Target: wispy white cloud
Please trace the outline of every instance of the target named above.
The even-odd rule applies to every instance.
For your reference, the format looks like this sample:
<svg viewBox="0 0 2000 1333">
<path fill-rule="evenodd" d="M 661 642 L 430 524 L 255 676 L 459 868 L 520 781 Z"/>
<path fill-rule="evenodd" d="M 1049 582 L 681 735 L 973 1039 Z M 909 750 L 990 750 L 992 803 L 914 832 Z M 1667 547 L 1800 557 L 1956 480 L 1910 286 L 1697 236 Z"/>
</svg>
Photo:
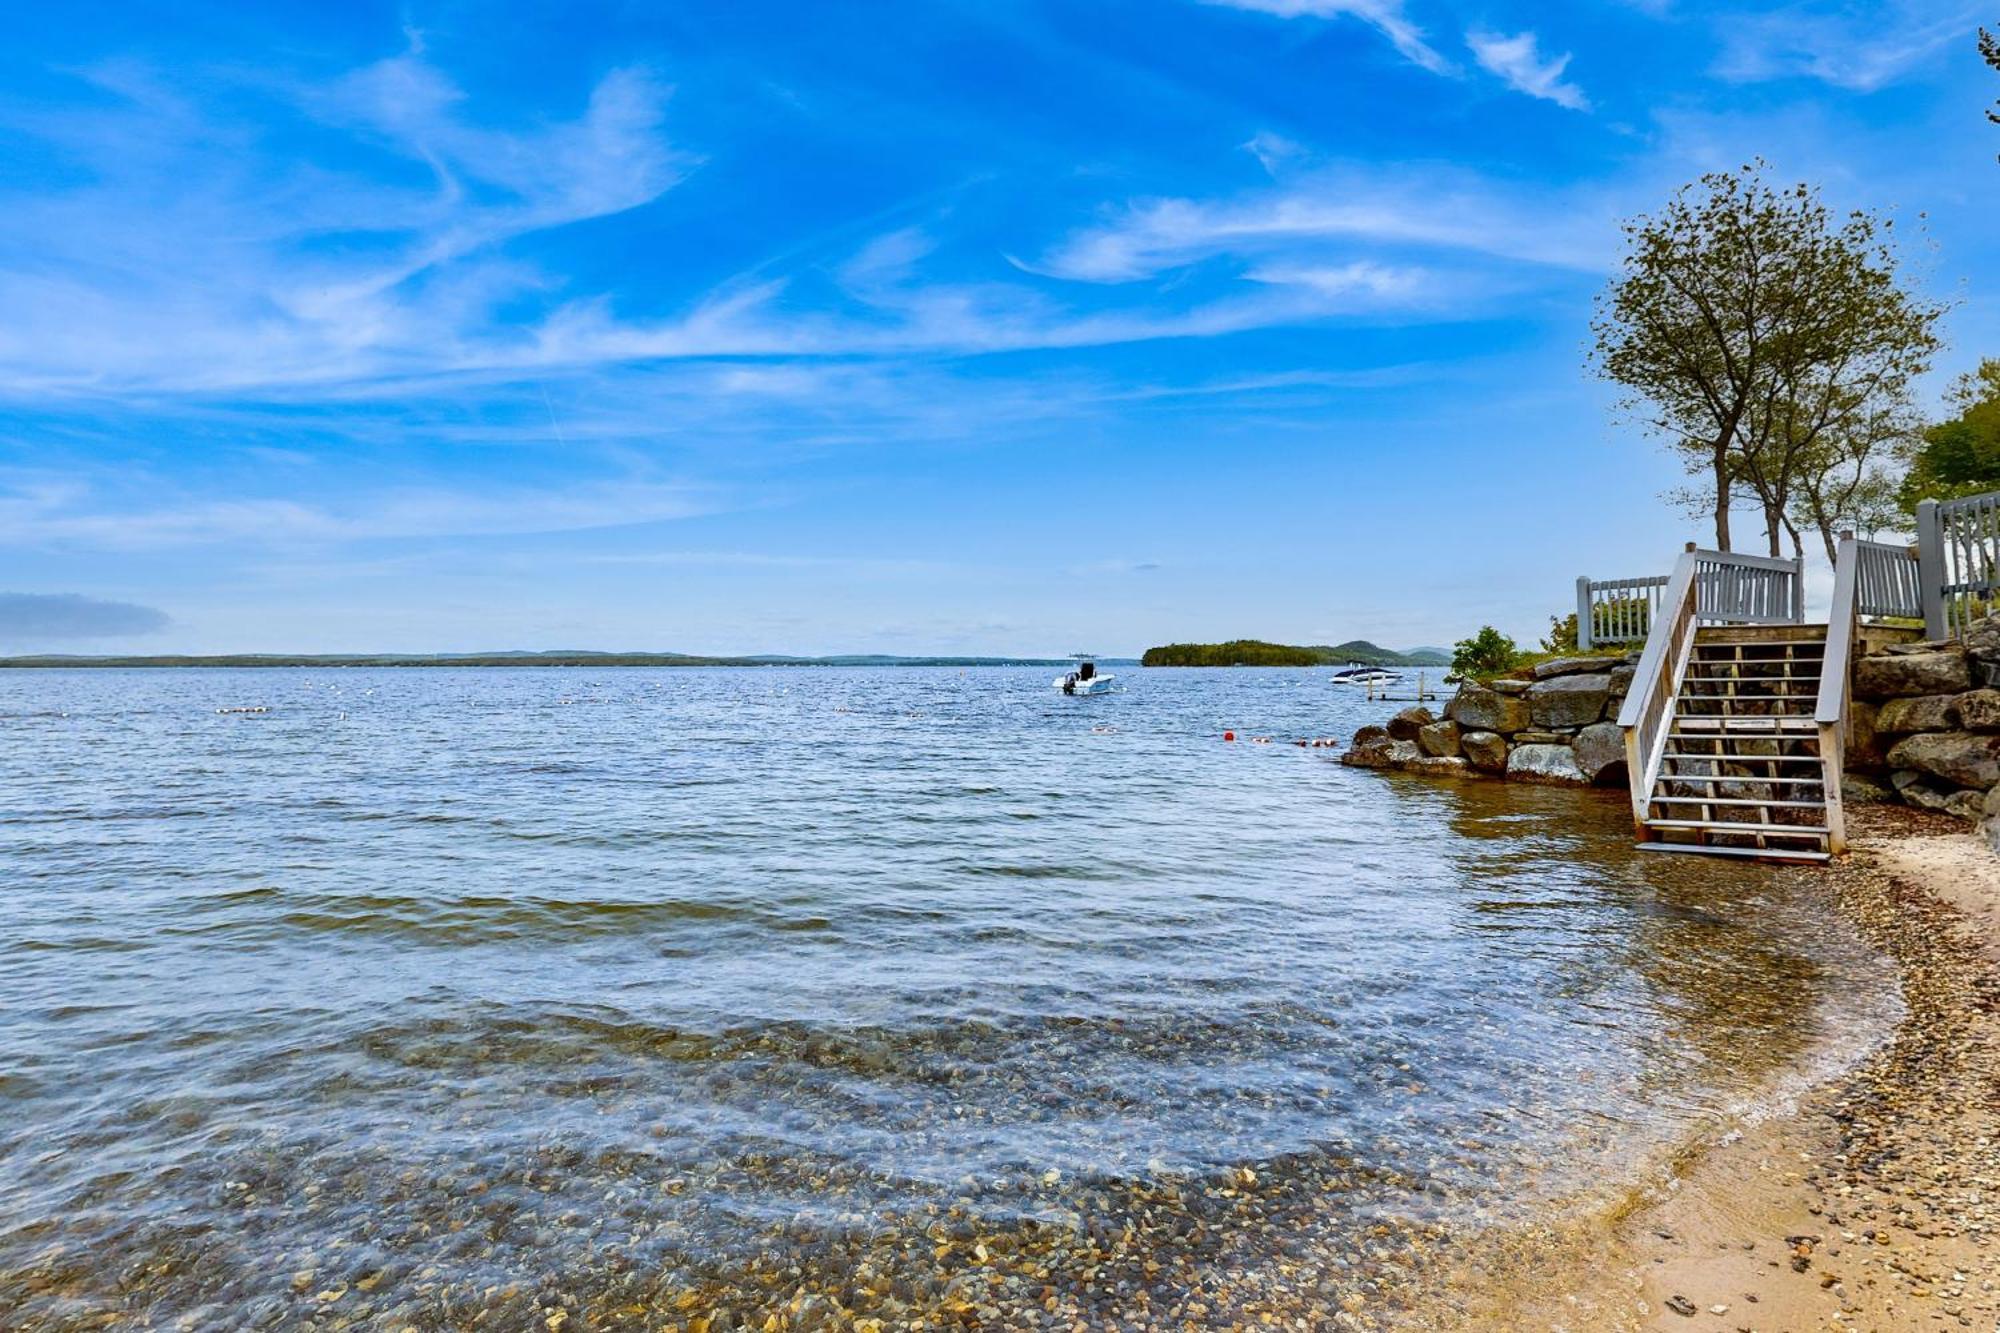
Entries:
<svg viewBox="0 0 2000 1333">
<path fill-rule="evenodd" d="M 1350 169 L 1320 173 L 1280 187 L 1220 201 L 1166 199 L 1137 202 L 1118 211 L 1104 223 L 1075 233 L 1038 261 L 1038 271 L 1091 282 L 1128 282 L 1223 254 L 1259 257 L 1278 255 L 1297 263 L 1305 246 L 1334 243 L 1449 251 L 1586 270 L 1602 265 L 1616 236 L 1608 215 L 1585 200 L 1542 192 L 1532 195 L 1460 171 L 1438 168 L 1382 172 Z"/>
<path fill-rule="evenodd" d="M 1958 40 L 1969 44 L 1979 19 L 1988 15 L 1984 5 L 1963 0 L 1837 0 L 1833 3 L 1794 4 L 1761 14 L 1734 14 L 1717 21 L 1723 48 L 1714 70 L 1721 77 L 1742 83 L 1804 76 L 1856 92 L 1871 92 L 1912 75 Z"/>
<path fill-rule="evenodd" d="M 326 128 L 351 136 L 335 169 L 248 136 L 226 113 L 205 114 L 201 96 L 144 67 L 115 63 L 84 72 L 111 103 L 89 111 L 12 112 L 3 128 L 44 145 L 84 169 L 71 187 L 0 189 L 0 304 L 16 314 L 0 324 L 0 390 L 19 394 L 160 387 L 193 391 L 316 383 L 450 367 L 489 358 L 506 339 L 491 319 L 500 304 L 549 289 L 558 281 L 505 250 L 514 239 L 641 206 L 673 187 L 694 160 L 666 144 L 660 131 L 667 90 L 644 69 L 615 70 L 599 81 L 581 115 L 511 130 L 476 123 L 464 96 L 419 54 L 407 53 L 324 84 L 229 86 L 232 95 L 273 97 Z M 397 162 L 421 166 L 427 184 L 384 166 Z"/>
<path fill-rule="evenodd" d="M 415 488 L 366 493 L 338 506 L 280 497 L 158 498 L 135 504 L 73 481 L 57 486 L 31 486 L 0 492 L 0 543 L 14 547 L 80 546 L 98 550 L 126 551 L 224 543 L 293 546 L 375 539 L 461 537 L 572 531 L 666 521 L 708 511 L 714 501 L 689 487 L 645 481 L 593 481 L 572 486 L 478 492 Z"/>
<path fill-rule="evenodd" d="M 1206 0 L 1206 2 L 1288 18 L 1353 18 L 1373 26 L 1409 61 L 1435 73 L 1450 73 L 1451 64 L 1429 44 L 1423 31 L 1408 17 L 1402 0 Z"/>
<path fill-rule="evenodd" d="M 1497 76 L 1517 91 L 1578 111 L 1589 110 L 1589 102 L 1582 90 L 1562 77 L 1571 60 L 1570 53 L 1545 58 L 1540 54 L 1535 33 L 1527 31 L 1511 36 L 1475 29 L 1467 32 L 1466 41 L 1480 67 Z"/>
</svg>

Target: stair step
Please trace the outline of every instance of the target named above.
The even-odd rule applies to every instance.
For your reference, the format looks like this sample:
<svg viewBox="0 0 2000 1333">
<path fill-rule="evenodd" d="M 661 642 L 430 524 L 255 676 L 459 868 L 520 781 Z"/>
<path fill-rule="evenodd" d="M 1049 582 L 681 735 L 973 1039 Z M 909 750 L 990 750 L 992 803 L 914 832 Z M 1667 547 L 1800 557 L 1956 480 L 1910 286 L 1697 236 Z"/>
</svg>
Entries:
<svg viewBox="0 0 2000 1333">
<path fill-rule="evenodd" d="M 1697 642 L 1717 644 L 1739 644 L 1743 645 L 1800 642 L 1822 642 L 1829 628 L 1824 624 L 1786 624 L 1777 624 L 1719 626 L 1715 625 L 1697 627 Z"/>
<path fill-rule="evenodd" d="M 1661 781 L 1716 783 L 1733 782 L 1764 784 L 1807 785 L 1824 786 L 1824 779 L 1817 777 L 1785 777 L 1763 776 L 1661 774 Z"/>
<path fill-rule="evenodd" d="M 1824 836 L 1829 832 L 1824 825 L 1802 825 L 1693 820 L 1648 817 L 1645 822 L 1648 827 L 1659 829 L 1685 829 L 1708 833 L 1795 836 Z"/>
<path fill-rule="evenodd" d="M 1695 694 L 1681 693 L 1676 696 L 1677 701 L 1732 703 L 1737 702 L 1762 702 L 1800 700 L 1817 700 L 1817 691 L 1808 693 L 1800 692 L 1765 693 L 1742 695 L 1720 694 Z"/>
<path fill-rule="evenodd" d="M 1779 762 L 1821 764 L 1821 757 L 1817 755 L 1754 755 L 1722 754 L 1689 754 L 1680 752 L 1668 751 L 1662 754 L 1665 759 L 1714 762 L 1755 762 L 1762 763 Z"/>
<path fill-rule="evenodd" d="M 1822 862 L 1830 860 L 1829 853 L 1819 850 L 1780 848 L 1745 848 L 1687 843 L 1644 842 L 1637 844 L 1641 851 L 1732 856 L 1771 860 L 1784 860 Z"/>
<path fill-rule="evenodd" d="M 1765 809 L 1807 809 L 1824 810 L 1827 803 L 1823 800 L 1785 800 L 1754 798 L 1725 798 L 1710 796 L 1675 796 L 1654 794 L 1648 798 L 1650 803 L 1711 806 L 1750 807 Z"/>
</svg>

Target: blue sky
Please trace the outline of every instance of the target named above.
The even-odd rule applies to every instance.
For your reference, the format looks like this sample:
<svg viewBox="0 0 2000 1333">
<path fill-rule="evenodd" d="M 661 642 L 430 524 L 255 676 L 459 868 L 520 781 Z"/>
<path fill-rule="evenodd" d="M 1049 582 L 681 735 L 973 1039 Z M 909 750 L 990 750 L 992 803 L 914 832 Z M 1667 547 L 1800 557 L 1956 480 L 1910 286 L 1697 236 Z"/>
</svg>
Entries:
<svg viewBox="0 0 2000 1333">
<path fill-rule="evenodd" d="M 1912 260 L 1926 289 L 1957 302 L 1931 393 L 2000 346 L 2000 130 L 1982 115 L 2000 92 L 1973 45 L 1985 9 L 1955 1 L 1728 5 L 1665 0 L 1092 0 L 932 3 L 437 6 L 42 6 L 12 16 L 0 81 L 0 651 L 318 651 L 592 647 L 697 651 L 1126 652 L 1172 638 L 1447 643 L 1489 621 L 1529 639 L 1571 598 L 1575 575 L 1657 572 L 1699 527 L 1658 500 L 1678 477 L 1580 369 L 1591 302 L 1617 257 L 1618 223 L 1696 175 L 1759 155 L 1836 203 L 1928 218 Z"/>
</svg>

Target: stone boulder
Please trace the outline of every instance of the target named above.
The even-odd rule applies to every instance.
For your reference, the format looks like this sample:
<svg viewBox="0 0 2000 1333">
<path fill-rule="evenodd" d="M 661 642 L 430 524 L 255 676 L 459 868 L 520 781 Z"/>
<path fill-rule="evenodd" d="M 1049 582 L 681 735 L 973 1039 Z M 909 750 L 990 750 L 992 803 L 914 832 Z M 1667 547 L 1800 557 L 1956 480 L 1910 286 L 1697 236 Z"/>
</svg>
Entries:
<svg viewBox="0 0 2000 1333">
<path fill-rule="evenodd" d="M 1421 728 L 1416 738 L 1420 748 L 1426 755 L 1436 757 L 1457 757 L 1461 751 L 1461 729 L 1458 723 L 1449 719 L 1434 722 Z"/>
<path fill-rule="evenodd" d="M 1942 812 L 1970 822 L 1977 822 L 1983 815 L 1984 793 L 1968 790 L 1961 790 L 1946 797 Z"/>
<path fill-rule="evenodd" d="M 1902 734 L 1929 731 L 1944 731 L 1954 729 L 1958 724 L 1958 695 L 1924 695 L 1891 699 L 1880 706 L 1875 718 L 1875 729 L 1881 733 Z"/>
<path fill-rule="evenodd" d="M 1992 688 L 1980 688 L 1956 697 L 1957 724 L 1969 731 L 1982 732 L 2000 732 L 2000 691 Z"/>
<path fill-rule="evenodd" d="M 1916 808 L 1942 813 L 1947 807 L 1949 795 L 1926 781 L 1920 780 L 1902 787 L 1900 793 L 1904 802 Z"/>
<path fill-rule="evenodd" d="M 1896 795 L 1891 789 L 1869 779 L 1849 773 L 1843 775 L 1841 782 L 1841 798 L 1844 803 L 1853 805 L 1893 803 Z"/>
<path fill-rule="evenodd" d="M 1464 731 L 1461 735 L 1460 742 L 1462 753 L 1472 767 L 1482 772 L 1499 773 L 1507 767 L 1508 745 L 1505 738 L 1491 731 Z"/>
<path fill-rule="evenodd" d="M 1508 757 L 1506 776 L 1511 780 L 1552 785 L 1587 785 L 1588 780 L 1577 763 L 1574 749 L 1564 745 L 1532 744 L 1516 746 Z"/>
<path fill-rule="evenodd" d="M 1368 727 L 1357 734 L 1354 744 L 1339 757 L 1344 765 L 1371 768 L 1397 768 L 1421 758 L 1421 752 L 1415 742 L 1390 738 L 1382 727 Z M 1366 735 L 1372 732 L 1380 735 Z"/>
<path fill-rule="evenodd" d="M 1524 695 L 1533 682 L 1527 679 L 1513 678 L 1498 678 L 1486 683 L 1490 688 L 1503 695 Z"/>
<path fill-rule="evenodd" d="M 1473 771 L 1464 758 L 1457 756 L 1444 756 L 1422 754 L 1400 766 L 1412 772 L 1438 777 L 1468 777 L 1473 775 Z"/>
<path fill-rule="evenodd" d="M 1559 676 L 1604 670 L 1613 659 L 1602 656 L 1572 656 L 1551 659 L 1537 664 L 1530 669 L 1535 680 L 1544 680 Z"/>
<path fill-rule="evenodd" d="M 1413 705 L 1395 714 L 1385 726 L 1390 737 L 1399 740 L 1416 740 L 1422 728 L 1436 721 L 1435 715 L 1427 708 L 1421 705 Z"/>
<path fill-rule="evenodd" d="M 1460 724 L 1463 729 L 1510 733 L 1525 729 L 1530 723 L 1529 703 L 1524 697 L 1506 695 L 1485 685 L 1470 683 L 1462 686 L 1447 708 L 1447 716 Z"/>
<path fill-rule="evenodd" d="M 1626 663 L 1618 666 L 1608 673 L 1610 682 L 1609 694 L 1613 700 L 1622 701 L 1629 692 L 1630 685 L 1636 673 L 1636 665 Z"/>
<path fill-rule="evenodd" d="M 1862 658 L 1855 666 L 1853 686 L 1856 692 L 1868 698 L 1889 699 L 1914 696 L 1961 693 L 1972 687 L 1966 652 L 1959 646 L 1933 647 L 1927 645 L 1920 651 L 1875 655 Z"/>
<path fill-rule="evenodd" d="M 1627 759 L 1623 731 L 1616 723 L 1604 722 L 1584 727 L 1576 736 L 1573 750 L 1575 762 L 1588 781 L 1595 785 L 1611 785 L 1623 783 L 1627 775 Z"/>
<path fill-rule="evenodd" d="M 1982 792 L 2000 782 L 2000 736 L 1949 732 L 1912 735 L 1894 745 L 1886 756 L 1888 763 L 1898 770 L 1914 770 L 1941 779 L 1955 787 L 1976 788 Z"/>
<path fill-rule="evenodd" d="M 1527 693 L 1531 721 L 1537 728 L 1578 727 L 1597 722 L 1603 717 L 1609 697 L 1610 679 L 1608 673 L 1587 673 L 1558 676 L 1536 682 Z"/>
</svg>

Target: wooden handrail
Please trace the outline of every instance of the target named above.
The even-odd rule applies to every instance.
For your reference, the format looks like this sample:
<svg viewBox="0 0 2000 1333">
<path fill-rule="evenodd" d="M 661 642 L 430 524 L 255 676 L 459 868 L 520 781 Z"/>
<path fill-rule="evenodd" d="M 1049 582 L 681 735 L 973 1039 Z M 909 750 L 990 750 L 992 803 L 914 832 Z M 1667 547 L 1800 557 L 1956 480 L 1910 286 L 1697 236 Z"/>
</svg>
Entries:
<svg viewBox="0 0 2000 1333">
<path fill-rule="evenodd" d="M 1815 721 L 1822 726 L 1835 725 L 1844 726 L 1847 710 L 1847 684 L 1858 617 L 1856 606 L 1858 548 L 1852 535 L 1843 535 L 1838 550 L 1821 679 L 1816 702 Z"/>
<path fill-rule="evenodd" d="M 1692 645 L 1696 614 L 1696 587 L 1700 553 L 1690 547 L 1676 562 L 1618 717 L 1619 726 L 1624 730 L 1628 778 L 1636 832 L 1642 840 L 1648 835 L 1647 817 L 1650 793 L 1661 761 L 1666 731 L 1671 720 L 1678 677 Z"/>
<path fill-rule="evenodd" d="M 1849 727 L 1851 662 L 1859 620 L 1858 601 L 1860 547 L 1852 533 L 1843 533 L 1837 552 L 1834 585 L 1814 716 L 1817 727 L 1829 852 L 1836 855 L 1846 850 L 1844 807 L 1841 788 Z"/>
</svg>

